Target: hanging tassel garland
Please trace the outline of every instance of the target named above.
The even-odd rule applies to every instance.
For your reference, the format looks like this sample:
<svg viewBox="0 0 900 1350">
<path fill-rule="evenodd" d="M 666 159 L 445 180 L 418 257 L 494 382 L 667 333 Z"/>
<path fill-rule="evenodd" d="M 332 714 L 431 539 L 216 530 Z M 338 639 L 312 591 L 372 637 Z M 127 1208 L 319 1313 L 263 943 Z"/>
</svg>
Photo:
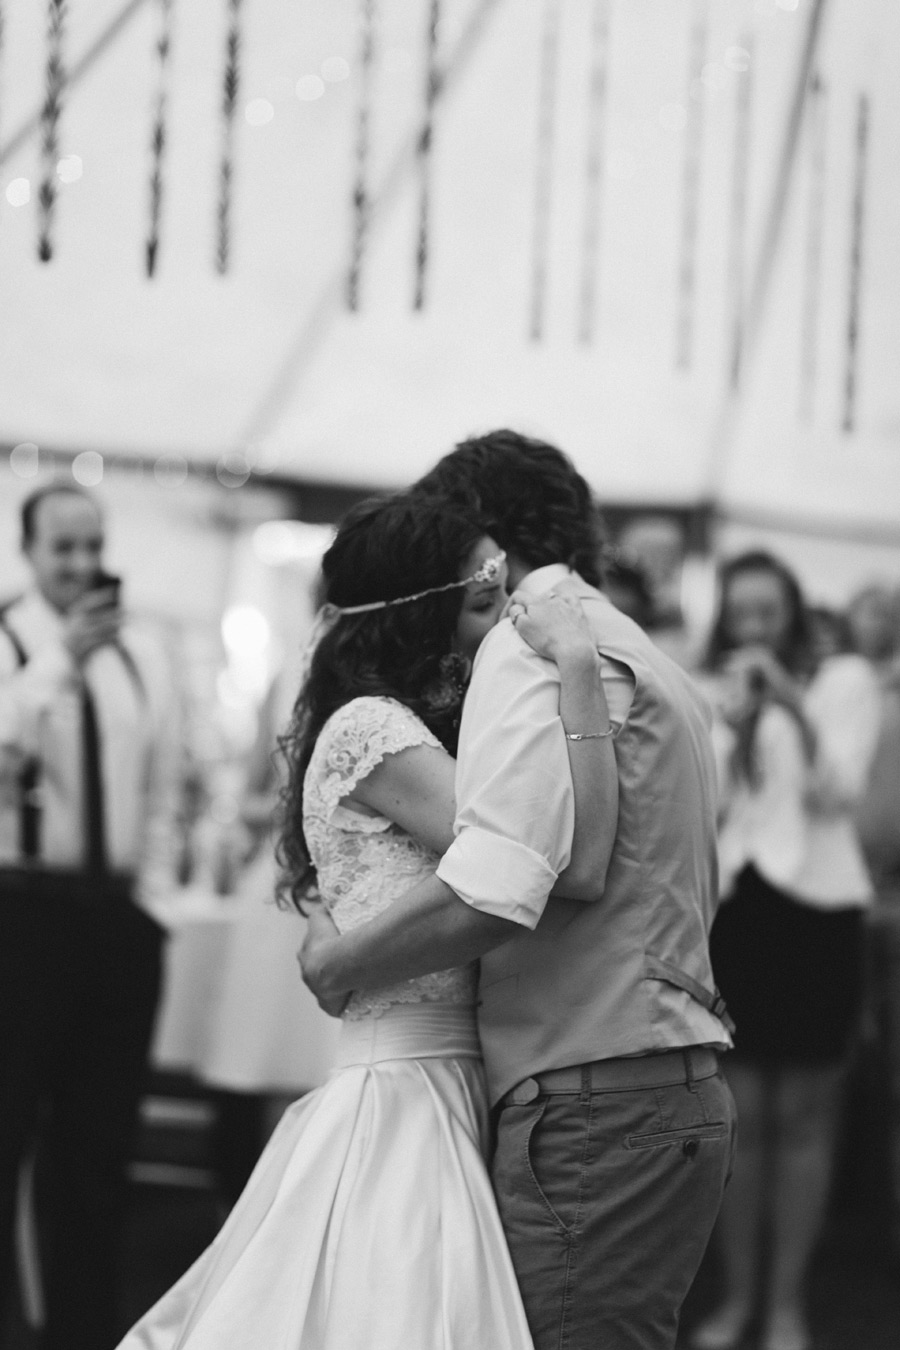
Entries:
<svg viewBox="0 0 900 1350">
<path fill-rule="evenodd" d="M 694 13 L 690 37 L 687 104 L 682 181 L 682 205 L 676 319 L 676 367 L 686 371 L 692 363 L 694 337 L 697 258 L 698 243 L 705 90 L 701 79 L 708 41 L 708 16 L 706 0 L 695 0 Z"/>
<path fill-rule="evenodd" d="M 41 181 L 38 196 L 38 256 L 43 263 L 51 260 L 53 253 L 52 235 L 58 189 L 56 171 L 59 155 L 58 135 L 65 75 L 63 60 L 63 44 L 65 23 L 67 18 L 67 0 L 48 0 L 47 59 L 45 75 L 45 97 L 40 116 L 41 160 Z"/>
<path fill-rule="evenodd" d="M 731 200 L 728 276 L 731 334 L 731 367 L 729 375 L 732 388 L 737 389 L 740 379 L 743 353 L 746 251 L 752 110 L 753 70 L 755 52 L 753 35 L 748 32 L 742 36 L 739 50 L 746 52 L 746 69 L 736 71 L 734 141 Z"/>
<path fill-rule="evenodd" d="M 234 166 L 234 124 L 239 89 L 240 23 L 241 0 L 227 0 L 228 28 L 226 39 L 226 61 L 223 79 L 222 108 L 223 124 L 216 225 L 217 223 L 215 266 L 218 273 L 223 276 L 228 270 L 231 248 L 231 231 Z"/>
<path fill-rule="evenodd" d="M 168 76 L 171 41 L 173 0 L 159 0 L 160 12 L 160 28 L 156 46 L 158 62 L 158 79 L 153 128 L 151 136 L 150 219 L 145 255 L 147 277 L 154 277 L 159 247 L 161 210 L 163 193 L 162 171 L 167 139 L 167 128 Z"/>
<path fill-rule="evenodd" d="M 849 433 L 856 430 L 858 411 L 859 345 L 862 268 L 866 197 L 866 176 L 869 136 L 869 101 L 867 96 L 861 95 L 858 102 L 856 127 L 854 189 L 852 202 L 850 267 L 846 343 L 844 392 L 843 431 Z"/>
<path fill-rule="evenodd" d="M 556 93 L 558 75 L 560 29 L 561 19 L 560 0 L 546 0 L 542 40 L 537 145 L 537 161 L 532 248 L 531 298 L 529 332 L 532 341 L 540 341 L 544 335 L 546 303 L 549 274 L 550 227 L 555 143 Z"/>
<path fill-rule="evenodd" d="M 423 123 L 418 148 L 419 196 L 419 213 L 417 237 L 415 283 L 413 306 L 416 311 L 423 309 L 425 298 L 425 287 L 429 248 L 431 173 L 433 152 L 434 117 L 435 105 L 439 96 L 441 80 L 437 62 L 440 15 L 440 0 L 430 0 L 428 31 L 426 43 L 426 73 Z"/>
<path fill-rule="evenodd" d="M 585 168 L 584 211 L 582 238 L 581 277 L 579 291 L 578 337 L 581 343 L 589 344 L 593 341 L 596 319 L 599 247 L 603 194 L 603 167 L 609 62 L 609 0 L 594 0 L 591 36 L 587 129 L 587 150 Z"/>
<path fill-rule="evenodd" d="M 825 212 L 827 121 L 827 89 L 819 74 L 815 74 L 810 81 L 807 96 L 807 121 L 809 140 L 809 179 L 808 216 L 806 236 L 804 289 L 802 315 L 800 366 L 800 417 L 808 422 L 813 415 L 817 369 L 817 348 L 822 278 L 822 258 Z"/>
<path fill-rule="evenodd" d="M 354 184 L 352 198 L 351 254 L 346 287 L 347 308 L 353 312 L 358 311 L 360 299 L 360 282 L 370 220 L 369 177 L 369 147 L 374 74 L 375 38 L 375 0 L 362 0 L 361 22 L 360 91 L 355 148 Z"/>
</svg>

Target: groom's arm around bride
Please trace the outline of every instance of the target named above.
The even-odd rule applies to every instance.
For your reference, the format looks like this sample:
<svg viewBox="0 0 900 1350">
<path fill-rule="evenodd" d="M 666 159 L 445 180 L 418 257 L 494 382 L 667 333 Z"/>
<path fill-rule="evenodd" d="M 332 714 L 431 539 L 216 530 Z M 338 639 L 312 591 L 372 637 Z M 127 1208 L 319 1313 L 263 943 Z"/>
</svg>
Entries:
<svg viewBox="0 0 900 1350">
<path fill-rule="evenodd" d="M 615 737 L 617 820 L 601 898 L 592 903 L 548 896 L 571 851 L 574 811 L 567 745 L 558 732 L 558 679 L 549 663 L 529 654 L 511 622 L 500 624 L 482 646 L 464 709 L 458 757 L 456 837 L 433 878 L 367 926 L 338 939 L 319 938 L 314 925 L 304 953 L 307 981 L 327 998 L 481 957 L 479 1028 L 498 1129 L 492 1176 L 536 1349 L 671 1350 L 680 1308 L 706 1247 L 732 1160 L 734 1107 L 718 1066 L 718 1052 L 730 1046 L 727 1018 L 712 980 L 707 943 L 716 901 L 715 785 L 705 706 L 689 679 L 596 589 L 596 520 L 588 486 L 560 450 L 504 430 L 456 447 L 420 485 L 472 510 L 507 553 L 511 580 L 528 598 L 561 591 L 580 602 L 601 656 L 603 683 Z M 555 718 L 557 738 L 542 734 Z"/>
</svg>

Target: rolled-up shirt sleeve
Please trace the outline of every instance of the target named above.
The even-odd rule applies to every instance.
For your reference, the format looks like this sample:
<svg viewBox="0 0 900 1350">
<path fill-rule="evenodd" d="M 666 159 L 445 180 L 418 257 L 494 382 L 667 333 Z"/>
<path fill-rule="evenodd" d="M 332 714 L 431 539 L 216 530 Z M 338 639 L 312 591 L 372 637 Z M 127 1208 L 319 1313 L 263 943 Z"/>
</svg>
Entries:
<svg viewBox="0 0 900 1350">
<path fill-rule="evenodd" d="M 553 663 L 538 657 L 516 633 L 509 621 L 502 621 L 481 647 L 463 712 L 456 777 L 457 811 L 454 842 L 439 864 L 437 875 L 465 902 L 476 909 L 532 928 L 537 924 L 558 875 L 570 861 L 574 824 L 574 798 L 564 732 L 559 714 L 559 674 Z"/>
</svg>

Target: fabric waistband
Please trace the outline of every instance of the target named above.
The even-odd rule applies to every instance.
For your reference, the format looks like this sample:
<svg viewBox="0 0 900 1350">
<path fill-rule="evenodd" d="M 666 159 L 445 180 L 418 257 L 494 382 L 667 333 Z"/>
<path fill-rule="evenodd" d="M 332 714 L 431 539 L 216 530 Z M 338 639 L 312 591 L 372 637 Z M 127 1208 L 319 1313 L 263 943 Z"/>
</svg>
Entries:
<svg viewBox="0 0 900 1350">
<path fill-rule="evenodd" d="M 526 1104 L 541 1095 L 623 1091 L 669 1086 L 701 1080 L 716 1075 L 719 1067 L 719 1055 L 710 1047 L 692 1046 L 675 1050 L 632 1057 L 610 1058 L 538 1073 L 513 1087 L 500 1099 L 499 1106 Z"/>
<path fill-rule="evenodd" d="M 335 1066 L 341 1068 L 399 1059 L 481 1057 L 474 1006 L 432 1003 L 395 1004 L 382 1012 L 361 1018 L 343 1019 L 340 1029 Z"/>
</svg>

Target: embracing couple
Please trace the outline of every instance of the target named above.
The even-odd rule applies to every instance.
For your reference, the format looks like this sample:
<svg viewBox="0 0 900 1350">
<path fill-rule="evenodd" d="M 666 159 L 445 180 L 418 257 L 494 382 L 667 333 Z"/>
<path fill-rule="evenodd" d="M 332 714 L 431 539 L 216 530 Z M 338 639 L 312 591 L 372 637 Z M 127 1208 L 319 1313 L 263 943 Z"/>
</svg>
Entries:
<svg viewBox="0 0 900 1350">
<path fill-rule="evenodd" d="M 216 1242 L 123 1341 L 123 1350 L 592 1350 L 671 1350 L 680 1308 L 703 1254 L 730 1170 L 736 1122 L 717 1056 L 730 1045 L 728 1018 L 713 985 L 707 942 L 716 902 L 714 776 L 705 708 L 690 681 L 598 590 L 598 533 L 589 486 L 557 448 L 502 430 L 457 446 L 409 493 L 359 506 L 343 522 L 323 564 L 326 606 L 284 747 L 288 769 L 282 851 L 291 897 L 311 914 L 302 956 L 305 977 L 325 1007 L 343 1015 L 337 1068 L 326 1084 L 289 1108 Z"/>
</svg>

